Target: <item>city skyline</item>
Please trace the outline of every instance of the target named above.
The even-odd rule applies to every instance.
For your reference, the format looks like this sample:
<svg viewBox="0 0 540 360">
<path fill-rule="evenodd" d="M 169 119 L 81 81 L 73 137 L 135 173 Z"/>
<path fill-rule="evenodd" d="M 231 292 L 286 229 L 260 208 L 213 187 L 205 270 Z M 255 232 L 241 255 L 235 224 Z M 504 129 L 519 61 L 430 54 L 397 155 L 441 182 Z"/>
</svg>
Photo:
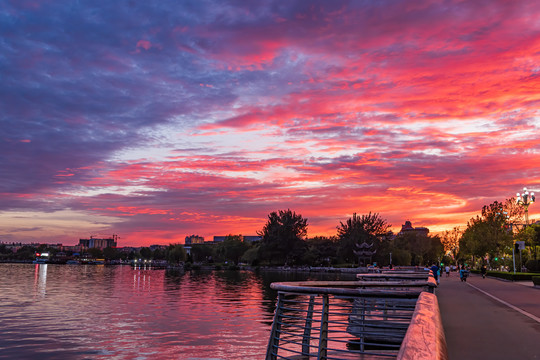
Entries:
<svg viewBox="0 0 540 360">
<path fill-rule="evenodd" d="M 437 233 L 458 226 L 464 230 L 469 219 L 479 214 L 484 205 L 514 197 L 525 188 L 540 189 L 539 151 L 540 147 L 540 3 L 533 1 L 449 1 L 442 0 L 358 2 L 338 1 L 227 3 L 212 1 L 143 3 L 94 1 L 90 3 L 67 1 L 41 2 L 0 0 L 0 77 L 0 175 L 0 242 L 64 242 L 97 234 L 119 234 L 123 247 L 184 242 L 185 235 L 196 234 L 206 238 L 230 234 L 254 235 L 265 225 L 269 212 L 290 209 L 308 219 L 308 236 L 335 235 L 337 225 L 356 214 L 378 213 L 397 232 L 406 220 Z M 535 203 L 529 209 L 530 220 L 540 213 Z"/>
</svg>

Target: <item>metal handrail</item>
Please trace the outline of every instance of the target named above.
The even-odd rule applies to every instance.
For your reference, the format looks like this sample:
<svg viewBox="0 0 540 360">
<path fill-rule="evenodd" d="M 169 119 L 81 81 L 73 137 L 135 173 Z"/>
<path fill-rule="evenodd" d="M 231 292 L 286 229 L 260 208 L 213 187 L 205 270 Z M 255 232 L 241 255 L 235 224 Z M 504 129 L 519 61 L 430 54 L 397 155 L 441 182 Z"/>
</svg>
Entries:
<svg viewBox="0 0 540 360">
<path fill-rule="evenodd" d="M 409 297 L 410 293 L 403 292 L 401 297 L 382 298 L 372 296 L 368 297 L 334 294 L 287 293 L 281 290 L 278 295 L 278 302 L 266 357 L 267 360 L 288 359 L 344 359 L 354 355 L 363 354 L 386 358 L 396 357 L 414 310 L 416 298 Z M 309 301 L 304 301 L 307 296 Z"/>
<path fill-rule="evenodd" d="M 414 272 L 416 273 L 410 272 L 409 273 L 403 272 L 397 273 L 389 272 L 384 273 L 357 274 L 357 279 L 366 281 L 371 280 L 371 281 L 376 280 L 426 280 L 430 277 L 430 273 L 426 272 Z"/>
<path fill-rule="evenodd" d="M 406 282 L 342 281 L 312 281 L 306 282 L 272 283 L 271 287 L 278 291 L 278 300 L 265 360 L 290 359 L 316 359 L 327 360 L 368 358 L 373 359 L 401 358 L 402 349 L 409 349 L 409 355 L 411 347 L 403 346 L 404 339 L 411 332 L 411 323 L 414 317 L 418 315 L 418 307 L 426 302 L 417 302 L 427 296 L 435 297 L 425 289 L 433 289 L 433 282 L 427 281 Z M 444 357 L 425 357 L 424 359 L 444 359 Z M 429 314 L 432 309 L 420 311 Z M 438 316 L 438 305 L 435 310 Z"/>
<path fill-rule="evenodd" d="M 423 281 L 419 280 L 413 281 L 336 281 L 311 281 L 289 282 L 279 282 L 270 284 L 273 290 L 303 293 L 307 292 L 348 295 L 377 296 L 384 295 L 390 297 L 402 297 L 404 292 L 409 292 L 409 297 L 417 297 L 421 291 L 433 292 L 437 285 L 436 281 L 431 277 Z"/>
</svg>

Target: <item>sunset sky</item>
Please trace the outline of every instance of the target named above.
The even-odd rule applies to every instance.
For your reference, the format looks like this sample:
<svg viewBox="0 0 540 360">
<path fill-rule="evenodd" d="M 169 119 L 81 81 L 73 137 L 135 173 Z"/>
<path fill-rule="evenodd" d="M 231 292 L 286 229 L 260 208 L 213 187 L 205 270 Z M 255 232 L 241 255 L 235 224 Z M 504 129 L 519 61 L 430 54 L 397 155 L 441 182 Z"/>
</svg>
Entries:
<svg viewBox="0 0 540 360">
<path fill-rule="evenodd" d="M 288 208 L 308 219 L 308 236 L 336 234 L 336 227 L 354 214 L 379 213 L 397 232 L 406 219 L 435 233 L 465 225 L 484 205 L 513 197 L 525 187 L 540 190 L 540 2 L 535 0 L 421 1 L 220 1 L 0 0 L 0 241 L 76 244 L 84 236 L 119 234 L 119 246 L 182 243 L 187 235 L 197 234 L 211 240 L 214 235 L 255 235 L 264 225 L 270 212 Z M 540 217 L 540 203 L 530 206 L 530 218 Z"/>
</svg>

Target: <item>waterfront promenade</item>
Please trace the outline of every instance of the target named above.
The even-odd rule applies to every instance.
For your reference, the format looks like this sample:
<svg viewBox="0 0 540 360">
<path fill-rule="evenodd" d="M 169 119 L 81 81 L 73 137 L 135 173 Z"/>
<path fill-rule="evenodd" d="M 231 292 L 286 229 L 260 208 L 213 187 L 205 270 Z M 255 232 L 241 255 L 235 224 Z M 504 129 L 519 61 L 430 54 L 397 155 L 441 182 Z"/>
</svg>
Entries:
<svg viewBox="0 0 540 360">
<path fill-rule="evenodd" d="M 466 282 L 461 282 L 457 273 L 452 272 L 450 277 L 442 276 L 440 284 L 436 291 L 448 348 L 449 360 L 476 360 L 480 359 L 501 360 L 517 359 L 521 360 L 540 359 L 540 289 L 532 287 L 532 282 L 516 283 L 489 278 L 482 279 L 479 275 L 472 274 Z"/>
</svg>

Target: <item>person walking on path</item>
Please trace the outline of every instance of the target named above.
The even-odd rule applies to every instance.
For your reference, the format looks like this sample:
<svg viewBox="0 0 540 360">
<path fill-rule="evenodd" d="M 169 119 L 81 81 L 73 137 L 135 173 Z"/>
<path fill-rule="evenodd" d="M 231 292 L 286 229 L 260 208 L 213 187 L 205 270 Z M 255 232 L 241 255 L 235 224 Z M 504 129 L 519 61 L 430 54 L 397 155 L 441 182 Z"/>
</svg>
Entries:
<svg viewBox="0 0 540 360">
<path fill-rule="evenodd" d="M 460 276 L 460 280 L 466 282 L 469 274 L 468 268 L 467 270 L 466 267 L 462 265 L 459 271 Z"/>
<path fill-rule="evenodd" d="M 438 285 L 439 283 L 439 268 L 434 262 L 431 267 L 431 270 L 435 279 Z"/>
<path fill-rule="evenodd" d="M 485 279 L 487 271 L 487 268 L 485 264 L 483 266 L 482 264 L 481 270 L 482 278 L 484 278 Z"/>
<path fill-rule="evenodd" d="M 450 266 L 448 265 L 447 264 L 445 268 L 446 276 L 447 277 L 449 277 L 450 273 Z"/>
</svg>

